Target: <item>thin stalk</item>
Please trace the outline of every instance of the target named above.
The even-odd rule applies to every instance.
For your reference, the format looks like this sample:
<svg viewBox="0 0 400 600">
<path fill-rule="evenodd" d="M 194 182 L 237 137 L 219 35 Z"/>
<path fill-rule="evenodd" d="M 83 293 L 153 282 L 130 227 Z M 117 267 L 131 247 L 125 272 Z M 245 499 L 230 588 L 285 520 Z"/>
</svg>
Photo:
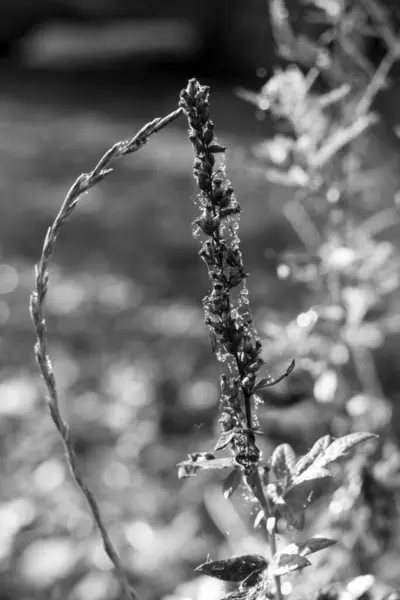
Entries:
<svg viewBox="0 0 400 600">
<path fill-rule="evenodd" d="M 46 399 L 50 415 L 61 437 L 70 471 L 77 485 L 85 497 L 101 536 L 105 552 L 113 564 L 115 572 L 126 600 L 137 600 L 138 596 L 136 591 L 131 586 L 117 551 L 107 531 L 97 500 L 83 479 L 78 462 L 69 426 L 60 410 L 58 393 L 50 356 L 48 346 L 47 326 L 45 314 L 45 301 L 48 290 L 49 276 L 48 270 L 55 251 L 56 242 L 62 226 L 70 217 L 76 206 L 81 195 L 102 180 L 112 172 L 111 164 L 121 157 L 139 150 L 148 140 L 151 135 L 157 132 L 182 114 L 182 109 L 178 109 L 163 118 L 158 118 L 147 124 L 130 140 L 119 142 L 109 149 L 91 172 L 80 175 L 69 191 L 53 223 L 49 228 L 45 238 L 39 263 L 36 267 L 36 289 L 32 292 L 30 300 L 30 312 L 36 334 L 35 355 L 40 372 L 47 388 L 48 395 Z"/>
<path fill-rule="evenodd" d="M 275 524 L 270 530 L 268 527 L 268 522 L 272 515 L 272 509 L 264 493 L 263 487 L 258 467 L 256 467 L 249 477 L 245 477 L 245 482 L 247 486 L 251 491 L 260 504 L 264 513 L 265 521 L 265 531 L 267 539 L 269 541 L 272 557 L 277 553 L 277 544 L 275 530 Z M 275 580 L 277 599 L 279 600 L 283 600 L 283 597 L 280 576 L 274 576 L 274 582 Z M 250 398 L 248 398 L 248 404 L 250 408 L 250 418 L 251 416 L 251 407 Z"/>
</svg>

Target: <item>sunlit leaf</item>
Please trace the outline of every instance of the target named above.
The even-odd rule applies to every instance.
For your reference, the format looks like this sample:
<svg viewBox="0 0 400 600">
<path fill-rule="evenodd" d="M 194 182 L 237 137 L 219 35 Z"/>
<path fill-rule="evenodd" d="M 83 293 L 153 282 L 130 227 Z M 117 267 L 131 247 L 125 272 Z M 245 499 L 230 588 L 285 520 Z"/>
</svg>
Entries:
<svg viewBox="0 0 400 600">
<path fill-rule="evenodd" d="M 315 463 L 312 465 L 302 473 L 294 478 L 292 483 L 293 487 L 305 482 L 316 480 L 324 479 L 332 477 L 331 473 L 324 467 L 317 466 Z"/>
<path fill-rule="evenodd" d="M 299 545 L 299 552 L 302 556 L 306 556 L 313 553 L 317 552 L 337 543 L 337 541 L 332 539 L 320 537 L 314 537 L 304 543 Z"/>
<path fill-rule="evenodd" d="M 234 466 L 234 461 L 233 457 L 228 457 L 224 458 L 221 458 L 207 461 L 204 463 L 202 463 L 200 468 L 207 470 L 218 470 L 228 468 Z"/>
<path fill-rule="evenodd" d="M 231 442 L 235 435 L 237 433 L 235 429 L 231 429 L 233 430 L 227 431 L 222 433 L 219 438 L 216 445 L 215 444 L 214 450 L 217 451 L 224 449 Z"/>
<path fill-rule="evenodd" d="M 233 457 L 228 457 L 217 459 L 210 453 L 194 453 L 188 456 L 190 457 L 185 461 L 178 463 L 178 478 L 185 478 L 190 477 L 196 474 L 198 470 L 217 470 L 234 467 L 235 463 Z"/>
<path fill-rule="evenodd" d="M 305 558 L 305 556 L 321 550 L 330 546 L 336 543 L 334 540 L 315 537 L 302 544 L 291 543 L 273 557 L 271 564 L 270 573 L 275 576 L 280 576 L 296 570 L 301 569 L 311 564 L 309 560 Z"/>
<path fill-rule="evenodd" d="M 310 561 L 303 556 L 296 554 L 287 553 L 283 551 L 275 556 L 271 564 L 270 573 L 275 576 L 280 576 L 285 575 L 289 573 L 303 568 L 311 565 Z"/>
<path fill-rule="evenodd" d="M 261 572 L 267 568 L 268 564 L 264 557 L 257 555 L 244 555 L 218 561 L 212 561 L 204 563 L 198 566 L 195 571 L 224 581 L 233 582 L 241 582 L 251 575 L 254 571 Z"/>
<path fill-rule="evenodd" d="M 325 451 L 332 441 L 331 435 L 325 435 L 315 442 L 314 444 L 307 454 L 300 458 L 296 465 L 295 470 L 295 476 L 298 476 L 306 470 L 315 460 L 323 451 Z"/>
<path fill-rule="evenodd" d="M 290 445 L 285 443 L 276 447 L 272 455 L 271 460 L 271 466 L 277 479 L 283 479 L 287 477 L 291 477 L 291 475 L 294 470 L 296 462 L 296 457 L 294 451 Z"/>
<path fill-rule="evenodd" d="M 337 439 L 329 445 L 327 449 L 321 454 L 318 457 L 314 463 L 314 466 L 325 470 L 324 468 L 331 463 L 345 456 L 350 449 L 362 442 L 377 438 L 377 436 L 373 434 L 362 432 L 358 432 L 356 433 L 352 433 Z"/>
</svg>

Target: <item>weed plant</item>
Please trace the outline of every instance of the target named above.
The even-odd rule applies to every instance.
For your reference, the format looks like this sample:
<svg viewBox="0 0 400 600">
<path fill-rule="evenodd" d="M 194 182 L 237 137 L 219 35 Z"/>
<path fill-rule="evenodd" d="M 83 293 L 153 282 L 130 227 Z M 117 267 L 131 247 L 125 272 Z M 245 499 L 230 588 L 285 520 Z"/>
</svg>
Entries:
<svg viewBox="0 0 400 600">
<path fill-rule="evenodd" d="M 220 434 L 214 447 L 190 454 L 177 465 L 179 478 L 206 477 L 208 471 L 226 472 L 221 491 L 227 502 L 233 494 L 244 493 L 255 527 L 265 535 L 262 554 L 244 554 L 205 561 L 195 571 L 228 583 L 225 599 L 247 600 L 298 598 L 312 595 L 320 600 L 356 600 L 369 598 L 374 580 L 371 574 L 373 561 L 394 542 L 390 525 L 397 511 L 396 488 L 399 477 L 400 456 L 390 422 L 390 409 L 376 374 L 372 350 L 377 338 L 383 344 L 384 322 L 390 327 L 391 319 L 371 319 L 370 315 L 398 285 L 398 254 L 393 244 L 375 239 L 380 219 L 359 222 L 352 210 L 352 177 L 362 178 L 360 154 L 356 142 L 379 118 L 369 110 L 376 94 L 387 82 L 388 70 L 398 56 L 398 39 L 375 0 L 347 5 L 337 2 L 323 4 L 323 15 L 327 22 L 323 36 L 317 41 L 295 35 L 282 1 L 271 1 L 271 17 L 280 53 L 310 70 L 305 75 L 298 65 L 277 72 L 257 94 L 241 89 L 240 95 L 290 125 L 291 132 L 262 143 L 255 152 L 269 180 L 294 188 L 293 201 L 285 211 L 304 246 L 283 255 L 278 268 L 278 275 L 309 285 L 311 303 L 290 323 L 275 321 L 265 349 L 252 315 L 239 236 L 240 206 L 226 172 L 225 147 L 218 142 L 210 115 L 210 90 L 193 78 L 181 93 L 178 110 L 143 127 L 133 139 L 115 144 L 89 174 L 82 174 L 73 185 L 46 236 L 36 274 L 36 288 L 31 297 L 31 315 L 37 338 L 34 354 L 47 389 L 49 413 L 61 437 L 72 475 L 86 499 L 125 598 L 139 597 L 104 523 L 99 505 L 83 479 L 73 445 L 73 434 L 60 410 L 56 383 L 49 354 L 44 306 L 49 283 L 49 269 L 60 230 L 72 214 L 82 194 L 108 176 L 116 159 L 139 150 L 152 136 L 179 116 L 187 117 L 194 156 L 193 174 L 198 188 L 195 201 L 198 212 L 192 231 L 201 244 L 199 255 L 207 267 L 210 288 L 203 300 L 205 323 L 210 332 L 211 350 L 221 364 L 219 415 Z M 268 434 L 268 419 L 259 405 L 270 400 L 271 389 L 278 383 L 302 382 L 308 376 L 317 401 L 329 404 L 329 433 L 312 441 L 305 453 L 284 440 L 268 454 L 259 450 L 265 424 Z M 369 65 L 361 51 L 366 27 L 373 30 L 387 44 L 387 54 L 374 74 Z M 337 582 L 334 548 L 337 541 L 348 554 L 357 554 L 358 577 Z M 359 77 L 351 87 L 342 56 L 350 58 Z M 326 562 L 317 562 L 316 575 L 311 575 L 309 556 L 320 551 Z M 282 357 L 295 355 L 283 369 L 272 375 Z M 339 487 L 335 492 L 331 480 L 339 478 Z M 332 88 L 319 92 L 321 81 Z M 280 409 L 283 423 L 287 410 Z"/>
</svg>

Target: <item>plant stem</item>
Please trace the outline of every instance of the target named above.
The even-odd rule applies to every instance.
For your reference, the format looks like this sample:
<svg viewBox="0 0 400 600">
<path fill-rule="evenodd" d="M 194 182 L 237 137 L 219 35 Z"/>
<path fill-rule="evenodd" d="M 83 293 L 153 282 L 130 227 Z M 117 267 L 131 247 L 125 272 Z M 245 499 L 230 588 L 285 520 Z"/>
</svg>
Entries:
<svg viewBox="0 0 400 600">
<path fill-rule="evenodd" d="M 266 527 L 265 528 L 266 533 L 271 549 L 271 555 L 274 556 L 277 551 L 276 535 L 274 529 L 268 530 L 268 521 L 272 515 L 272 511 L 264 492 L 258 468 L 256 468 L 250 477 L 246 477 L 245 480 L 246 485 L 257 499 L 261 506 L 264 513 Z M 274 577 L 276 588 L 277 600 L 283 600 L 280 575 Z"/>
<path fill-rule="evenodd" d="M 277 550 L 276 536 L 273 528 L 270 532 L 268 528 L 268 520 L 272 515 L 272 510 L 264 493 L 263 487 L 258 466 L 256 465 L 249 479 L 245 475 L 245 482 L 260 504 L 264 513 L 265 521 L 265 530 L 267 538 L 270 544 L 272 557 L 276 554 Z M 244 375 L 243 366 L 236 351 L 234 356 L 242 384 L 242 389 L 244 398 L 245 412 L 249 438 L 251 438 L 252 443 L 255 443 L 255 437 L 252 431 L 251 394 L 247 393 L 243 384 Z M 280 576 L 274 576 L 278 600 L 283 600 Z"/>
<path fill-rule="evenodd" d="M 151 135 L 157 132 L 181 115 L 183 111 L 179 108 L 165 117 L 155 119 L 143 127 L 132 139 L 119 142 L 109 149 L 91 172 L 80 175 L 69 191 L 53 223 L 49 228 L 45 238 L 39 263 L 36 267 L 36 289 L 32 292 L 30 300 L 30 312 L 36 334 L 35 352 L 37 363 L 48 392 L 47 402 L 50 415 L 61 437 L 70 471 L 77 485 L 85 497 L 100 533 L 105 551 L 114 566 L 114 570 L 126 600 L 137 600 L 138 596 L 130 583 L 117 551 L 106 529 L 98 502 L 84 481 L 79 467 L 69 426 L 60 411 L 57 387 L 48 347 L 47 327 L 45 313 L 45 302 L 48 289 L 49 275 L 48 270 L 55 251 L 56 242 L 63 224 L 69 219 L 77 204 L 81 195 L 102 180 L 112 172 L 111 166 L 114 161 L 123 156 L 137 151 L 146 143 Z"/>
</svg>

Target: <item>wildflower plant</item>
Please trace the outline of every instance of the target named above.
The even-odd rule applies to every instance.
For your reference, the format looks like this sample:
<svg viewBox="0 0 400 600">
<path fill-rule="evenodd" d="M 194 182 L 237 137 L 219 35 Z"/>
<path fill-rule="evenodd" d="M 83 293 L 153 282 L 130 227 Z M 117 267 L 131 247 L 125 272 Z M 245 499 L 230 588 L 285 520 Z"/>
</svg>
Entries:
<svg viewBox="0 0 400 600">
<path fill-rule="evenodd" d="M 195 200 L 201 214 L 194 222 L 195 236 L 205 235 L 199 254 L 207 266 L 212 288 L 203 301 L 206 323 L 210 330 L 212 348 L 219 360 L 226 365 L 227 372 L 221 375 L 220 418 L 221 433 L 213 452 L 196 452 L 179 464 L 179 477 L 194 476 L 199 470 L 230 469 L 223 485 L 224 496 L 228 499 L 242 483 L 259 507 L 256 524 L 263 522 L 270 549 L 269 556 L 246 555 L 215 561 L 209 561 L 199 566 L 196 571 L 222 580 L 239 584 L 237 589 L 225 598 L 250 599 L 273 597 L 282 598 L 281 577 L 311 564 L 306 556 L 335 544 L 335 540 L 315 536 L 301 544 L 294 543 L 277 548 L 278 522 L 284 518 L 289 527 L 302 531 L 305 523 L 305 510 L 318 486 L 332 475 L 328 467 L 346 454 L 353 446 L 374 438 L 370 433 L 355 433 L 333 440 L 330 435 L 319 439 L 305 456 L 297 457 L 290 444 L 280 444 L 270 457 L 262 457 L 255 438 L 260 433 L 255 411 L 259 400 L 257 391 L 276 384 L 291 373 L 294 367 L 294 360 L 282 375 L 274 379 L 261 358 L 262 344 L 254 325 L 250 307 L 238 232 L 238 217 L 240 209 L 232 187 L 226 175 L 224 162 L 215 158 L 224 154 L 226 148 L 217 143 L 209 111 L 209 88 L 192 79 L 182 92 L 180 104 L 188 118 L 190 139 L 194 152 L 194 176 L 200 191 Z M 214 453 L 228 448 L 232 457 L 218 458 Z M 235 296 L 235 288 L 240 288 Z"/>
</svg>

